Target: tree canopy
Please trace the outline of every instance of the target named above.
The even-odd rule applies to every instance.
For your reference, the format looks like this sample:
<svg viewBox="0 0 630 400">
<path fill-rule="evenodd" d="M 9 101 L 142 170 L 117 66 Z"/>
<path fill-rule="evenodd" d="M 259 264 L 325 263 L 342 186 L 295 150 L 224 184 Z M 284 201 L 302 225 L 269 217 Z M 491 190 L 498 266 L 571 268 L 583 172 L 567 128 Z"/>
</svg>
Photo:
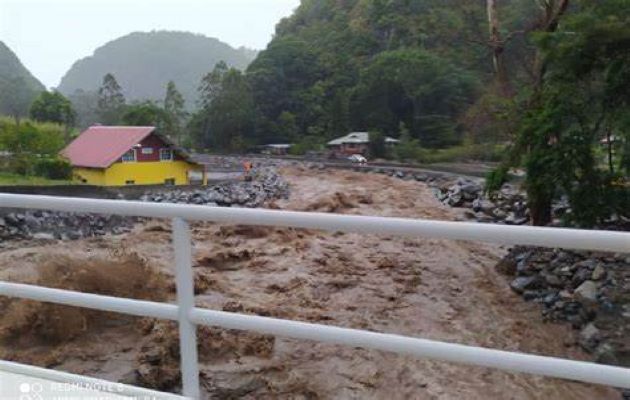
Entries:
<svg viewBox="0 0 630 400">
<path fill-rule="evenodd" d="M 76 114 L 70 101 L 60 93 L 56 91 L 53 92 L 43 91 L 38 96 L 31 104 L 29 113 L 31 118 L 39 122 L 52 122 L 68 126 L 72 126 L 75 124 Z"/>
<path fill-rule="evenodd" d="M 98 110 L 97 112 L 102 124 L 107 125 L 116 125 L 119 123 L 124 111 L 126 101 L 121 88 L 116 79 L 110 72 L 103 77 L 103 82 L 98 91 Z"/>
</svg>

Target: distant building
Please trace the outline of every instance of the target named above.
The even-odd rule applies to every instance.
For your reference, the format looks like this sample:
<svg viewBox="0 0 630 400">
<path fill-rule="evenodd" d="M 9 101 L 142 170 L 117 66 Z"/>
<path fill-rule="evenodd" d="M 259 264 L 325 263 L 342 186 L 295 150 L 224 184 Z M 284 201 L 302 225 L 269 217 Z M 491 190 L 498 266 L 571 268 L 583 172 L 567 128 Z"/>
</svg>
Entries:
<svg viewBox="0 0 630 400">
<path fill-rule="evenodd" d="M 349 156 L 355 154 L 360 154 L 364 156 L 367 156 L 369 152 L 369 145 L 370 141 L 368 132 L 352 132 L 345 136 L 332 140 L 327 143 L 331 156 L 337 157 L 339 158 Z M 398 139 L 392 138 L 387 136 L 385 139 L 385 145 L 389 147 L 394 146 L 400 142 Z"/>
<path fill-rule="evenodd" d="M 266 154 L 275 155 L 287 155 L 289 150 L 293 145 L 291 144 L 268 144 L 261 146 L 262 150 L 262 153 Z"/>
<path fill-rule="evenodd" d="M 400 143 L 400 141 L 401 140 L 390 137 L 386 136 L 388 137 L 385 137 L 385 145 L 388 147 L 393 147 Z"/>
<path fill-rule="evenodd" d="M 327 147 L 328 147 L 332 156 L 339 157 L 349 156 L 353 154 L 360 154 L 366 156 L 369 151 L 369 136 L 368 132 L 353 132 L 342 137 L 332 140 L 327 143 Z"/>
<path fill-rule="evenodd" d="M 188 155 L 165 138 L 155 132 L 155 127 L 107 126 L 92 126 L 82 133 L 62 151 L 62 155 L 69 159 L 74 168 L 73 175 L 75 180 L 88 184 L 106 186 L 139 185 L 163 184 L 170 185 L 181 185 L 193 183 L 203 183 L 205 179 L 204 167 L 190 159 Z"/>
</svg>

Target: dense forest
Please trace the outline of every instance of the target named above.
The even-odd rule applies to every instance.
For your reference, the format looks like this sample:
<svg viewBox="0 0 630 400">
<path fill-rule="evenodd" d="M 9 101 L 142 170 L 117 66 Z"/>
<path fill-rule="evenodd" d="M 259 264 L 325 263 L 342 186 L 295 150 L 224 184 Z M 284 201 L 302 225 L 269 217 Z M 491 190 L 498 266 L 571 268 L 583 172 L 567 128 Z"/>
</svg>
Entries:
<svg viewBox="0 0 630 400">
<path fill-rule="evenodd" d="M 425 148 L 446 147 L 463 143 L 510 140 L 509 125 L 500 119 L 509 105 L 504 94 L 512 94 L 515 88 L 531 84 L 533 63 L 536 53 L 535 46 L 526 32 L 535 31 L 541 12 L 536 0 L 513 0 L 501 2 L 494 12 L 502 17 L 495 39 L 489 32 L 487 2 L 479 0 L 344 0 L 304 0 L 291 17 L 282 20 L 277 26 L 274 38 L 248 68 L 244 76 L 248 92 L 242 96 L 244 108 L 253 104 L 253 110 L 243 110 L 241 114 L 252 120 L 241 124 L 252 129 L 231 131 L 237 144 L 275 142 L 305 143 L 307 148 L 353 130 L 372 131 L 395 137 L 405 135 Z M 216 146 L 209 124 L 195 124 L 207 129 L 196 136 L 206 147 Z M 499 88 L 492 55 L 500 54 L 502 81 Z"/>
</svg>

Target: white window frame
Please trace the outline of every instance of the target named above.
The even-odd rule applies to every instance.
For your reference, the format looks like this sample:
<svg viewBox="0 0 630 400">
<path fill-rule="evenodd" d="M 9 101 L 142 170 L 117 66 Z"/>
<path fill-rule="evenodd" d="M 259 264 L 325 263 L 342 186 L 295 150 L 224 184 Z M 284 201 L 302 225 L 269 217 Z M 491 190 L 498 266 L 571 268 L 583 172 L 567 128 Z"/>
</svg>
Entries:
<svg viewBox="0 0 630 400">
<path fill-rule="evenodd" d="M 154 149 L 151 147 L 144 147 L 141 149 L 141 153 L 144 155 L 150 155 L 154 153 Z"/>
<path fill-rule="evenodd" d="M 174 159 L 174 152 L 172 149 L 166 148 L 161 148 L 160 151 L 159 155 L 160 157 L 160 161 L 173 161 Z M 165 151 L 168 151 L 170 155 L 170 158 L 164 158 L 163 155 Z"/>
<path fill-rule="evenodd" d="M 133 149 L 131 149 L 124 153 L 121 158 L 121 161 L 125 163 L 130 162 L 136 162 L 137 160 L 136 148 Z M 131 160 L 125 159 L 125 155 L 126 156 L 130 153 L 134 154 L 133 155 L 133 160 Z"/>
</svg>

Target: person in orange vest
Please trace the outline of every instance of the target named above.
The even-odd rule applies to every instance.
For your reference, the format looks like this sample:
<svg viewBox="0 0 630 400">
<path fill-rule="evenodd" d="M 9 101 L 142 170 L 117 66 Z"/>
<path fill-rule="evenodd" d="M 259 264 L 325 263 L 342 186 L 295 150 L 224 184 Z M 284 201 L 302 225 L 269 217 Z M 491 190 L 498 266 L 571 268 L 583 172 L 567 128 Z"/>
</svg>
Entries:
<svg viewBox="0 0 630 400">
<path fill-rule="evenodd" d="M 244 177 L 246 181 L 250 181 L 252 178 L 251 173 L 252 167 L 252 163 L 248 161 L 244 161 L 243 164 L 244 170 L 245 172 Z"/>
</svg>

